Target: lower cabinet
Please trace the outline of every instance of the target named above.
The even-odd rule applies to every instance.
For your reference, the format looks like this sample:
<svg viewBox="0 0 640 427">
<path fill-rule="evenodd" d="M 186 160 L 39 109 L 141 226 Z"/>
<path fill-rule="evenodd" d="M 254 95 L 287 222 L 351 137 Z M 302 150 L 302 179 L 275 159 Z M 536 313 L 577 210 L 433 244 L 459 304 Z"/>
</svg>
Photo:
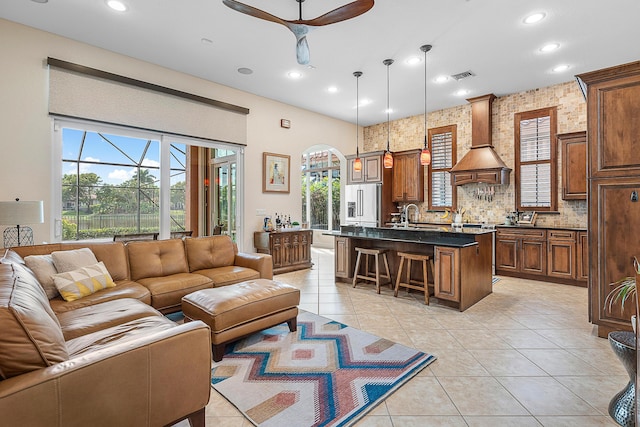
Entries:
<svg viewBox="0 0 640 427">
<path fill-rule="evenodd" d="M 505 227 L 497 229 L 496 240 L 496 274 L 570 284 L 586 287 L 589 273 L 587 235 L 586 231 L 555 229 Z"/>
<path fill-rule="evenodd" d="M 266 253 L 272 255 L 273 269 L 274 274 L 278 274 L 301 269 L 309 268 L 313 265 L 311 261 L 311 246 L 313 238 L 313 230 L 284 230 L 275 232 L 254 232 L 254 245 L 258 253 Z"/>
<path fill-rule="evenodd" d="M 434 250 L 435 260 L 434 296 L 437 298 L 456 302 L 460 302 L 460 251 L 458 248 L 440 247 L 436 246 Z"/>
<path fill-rule="evenodd" d="M 335 258 L 335 277 L 338 278 L 346 279 L 351 277 L 351 269 L 354 264 L 352 253 L 353 251 L 351 241 L 351 239 L 346 237 L 336 237 L 334 250 Z"/>
<path fill-rule="evenodd" d="M 499 274 L 519 273 L 527 275 L 545 275 L 547 270 L 546 261 L 546 230 L 534 229 L 521 229 L 509 228 L 507 229 L 498 229 L 496 237 L 496 273 Z"/>
</svg>

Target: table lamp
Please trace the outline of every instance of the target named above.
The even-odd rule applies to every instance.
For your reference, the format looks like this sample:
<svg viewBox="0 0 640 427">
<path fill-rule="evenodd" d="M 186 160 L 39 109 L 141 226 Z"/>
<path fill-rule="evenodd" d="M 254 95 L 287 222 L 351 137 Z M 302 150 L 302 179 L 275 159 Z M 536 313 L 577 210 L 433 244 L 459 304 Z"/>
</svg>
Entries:
<svg viewBox="0 0 640 427">
<path fill-rule="evenodd" d="M 44 222 L 43 201 L 20 201 L 17 197 L 14 201 L 0 201 L 0 225 L 15 225 L 15 227 L 10 227 L 5 229 L 3 234 L 4 240 L 4 247 L 7 248 L 15 246 L 33 245 L 33 232 L 31 228 L 27 226 L 22 226 L 17 224 L 35 224 Z"/>
</svg>

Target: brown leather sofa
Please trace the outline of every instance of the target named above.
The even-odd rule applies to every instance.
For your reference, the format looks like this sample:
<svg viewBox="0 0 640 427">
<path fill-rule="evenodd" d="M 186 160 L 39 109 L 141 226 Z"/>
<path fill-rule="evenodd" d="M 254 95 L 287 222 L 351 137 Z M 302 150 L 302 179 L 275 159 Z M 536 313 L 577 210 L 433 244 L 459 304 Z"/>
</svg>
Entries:
<svg viewBox="0 0 640 427">
<path fill-rule="evenodd" d="M 134 298 L 146 303 L 165 314 L 179 311 L 182 297 L 197 290 L 226 285 L 259 278 L 272 279 L 273 275 L 271 256 L 264 254 L 240 253 L 231 238 L 225 235 L 166 240 L 92 243 L 61 243 L 16 247 L 7 251 L 5 258 L 16 257 L 20 259 L 30 255 L 45 255 L 53 252 L 83 248 L 90 248 L 97 260 L 103 262 L 117 286 L 101 290 L 93 294 L 71 302 L 65 300 L 59 296 L 50 300 L 53 311 L 59 313 L 106 301 L 123 298 Z"/>
<path fill-rule="evenodd" d="M 0 265 L 0 410 L 2 425 L 43 427 L 106 426 L 164 426 L 188 418 L 193 425 L 204 426 L 204 409 L 209 399 L 211 363 L 210 330 L 203 322 L 191 322 L 180 325 L 169 320 L 147 304 L 132 298 L 118 298 L 54 314 L 46 294 L 34 275 L 17 256 L 6 257 Z"/>
<path fill-rule="evenodd" d="M 238 253 L 237 247 L 227 235 L 206 237 L 152 241 L 52 244 L 18 247 L 8 250 L 0 261 L 0 412 L 2 425 L 51 426 L 164 426 L 188 418 L 192 425 L 204 426 L 204 408 L 210 398 L 211 336 L 209 327 L 200 321 L 179 325 L 161 315 L 180 310 L 181 297 L 197 290 L 260 278 L 272 279 L 271 255 Z M 59 296 L 49 299 L 33 272 L 25 264 L 23 257 L 89 247 L 97 260 L 103 262 L 116 286 L 103 289 L 74 301 L 66 301 Z"/>
</svg>

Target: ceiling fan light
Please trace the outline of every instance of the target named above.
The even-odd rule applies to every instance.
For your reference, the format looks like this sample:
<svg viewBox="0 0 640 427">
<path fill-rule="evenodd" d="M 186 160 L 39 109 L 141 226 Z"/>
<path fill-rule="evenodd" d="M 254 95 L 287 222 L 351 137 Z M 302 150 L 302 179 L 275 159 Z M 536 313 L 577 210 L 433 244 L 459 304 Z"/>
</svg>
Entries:
<svg viewBox="0 0 640 427">
<path fill-rule="evenodd" d="M 431 162 L 431 155 L 430 151 L 427 148 L 423 148 L 420 155 L 420 164 L 423 166 L 428 166 Z"/>
</svg>

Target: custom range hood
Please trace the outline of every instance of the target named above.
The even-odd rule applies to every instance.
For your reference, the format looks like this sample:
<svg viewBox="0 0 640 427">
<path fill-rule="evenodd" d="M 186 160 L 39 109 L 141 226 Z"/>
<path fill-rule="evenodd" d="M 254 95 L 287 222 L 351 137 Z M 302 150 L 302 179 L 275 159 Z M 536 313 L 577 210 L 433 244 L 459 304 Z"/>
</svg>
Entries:
<svg viewBox="0 0 640 427">
<path fill-rule="evenodd" d="M 471 183 L 504 184 L 509 184 L 510 170 L 493 149 L 492 140 L 492 116 L 491 105 L 496 97 L 492 94 L 482 96 L 466 100 L 471 103 L 472 113 L 472 143 L 470 151 L 450 170 L 452 185 L 461 185 Z"/>
</svg>

